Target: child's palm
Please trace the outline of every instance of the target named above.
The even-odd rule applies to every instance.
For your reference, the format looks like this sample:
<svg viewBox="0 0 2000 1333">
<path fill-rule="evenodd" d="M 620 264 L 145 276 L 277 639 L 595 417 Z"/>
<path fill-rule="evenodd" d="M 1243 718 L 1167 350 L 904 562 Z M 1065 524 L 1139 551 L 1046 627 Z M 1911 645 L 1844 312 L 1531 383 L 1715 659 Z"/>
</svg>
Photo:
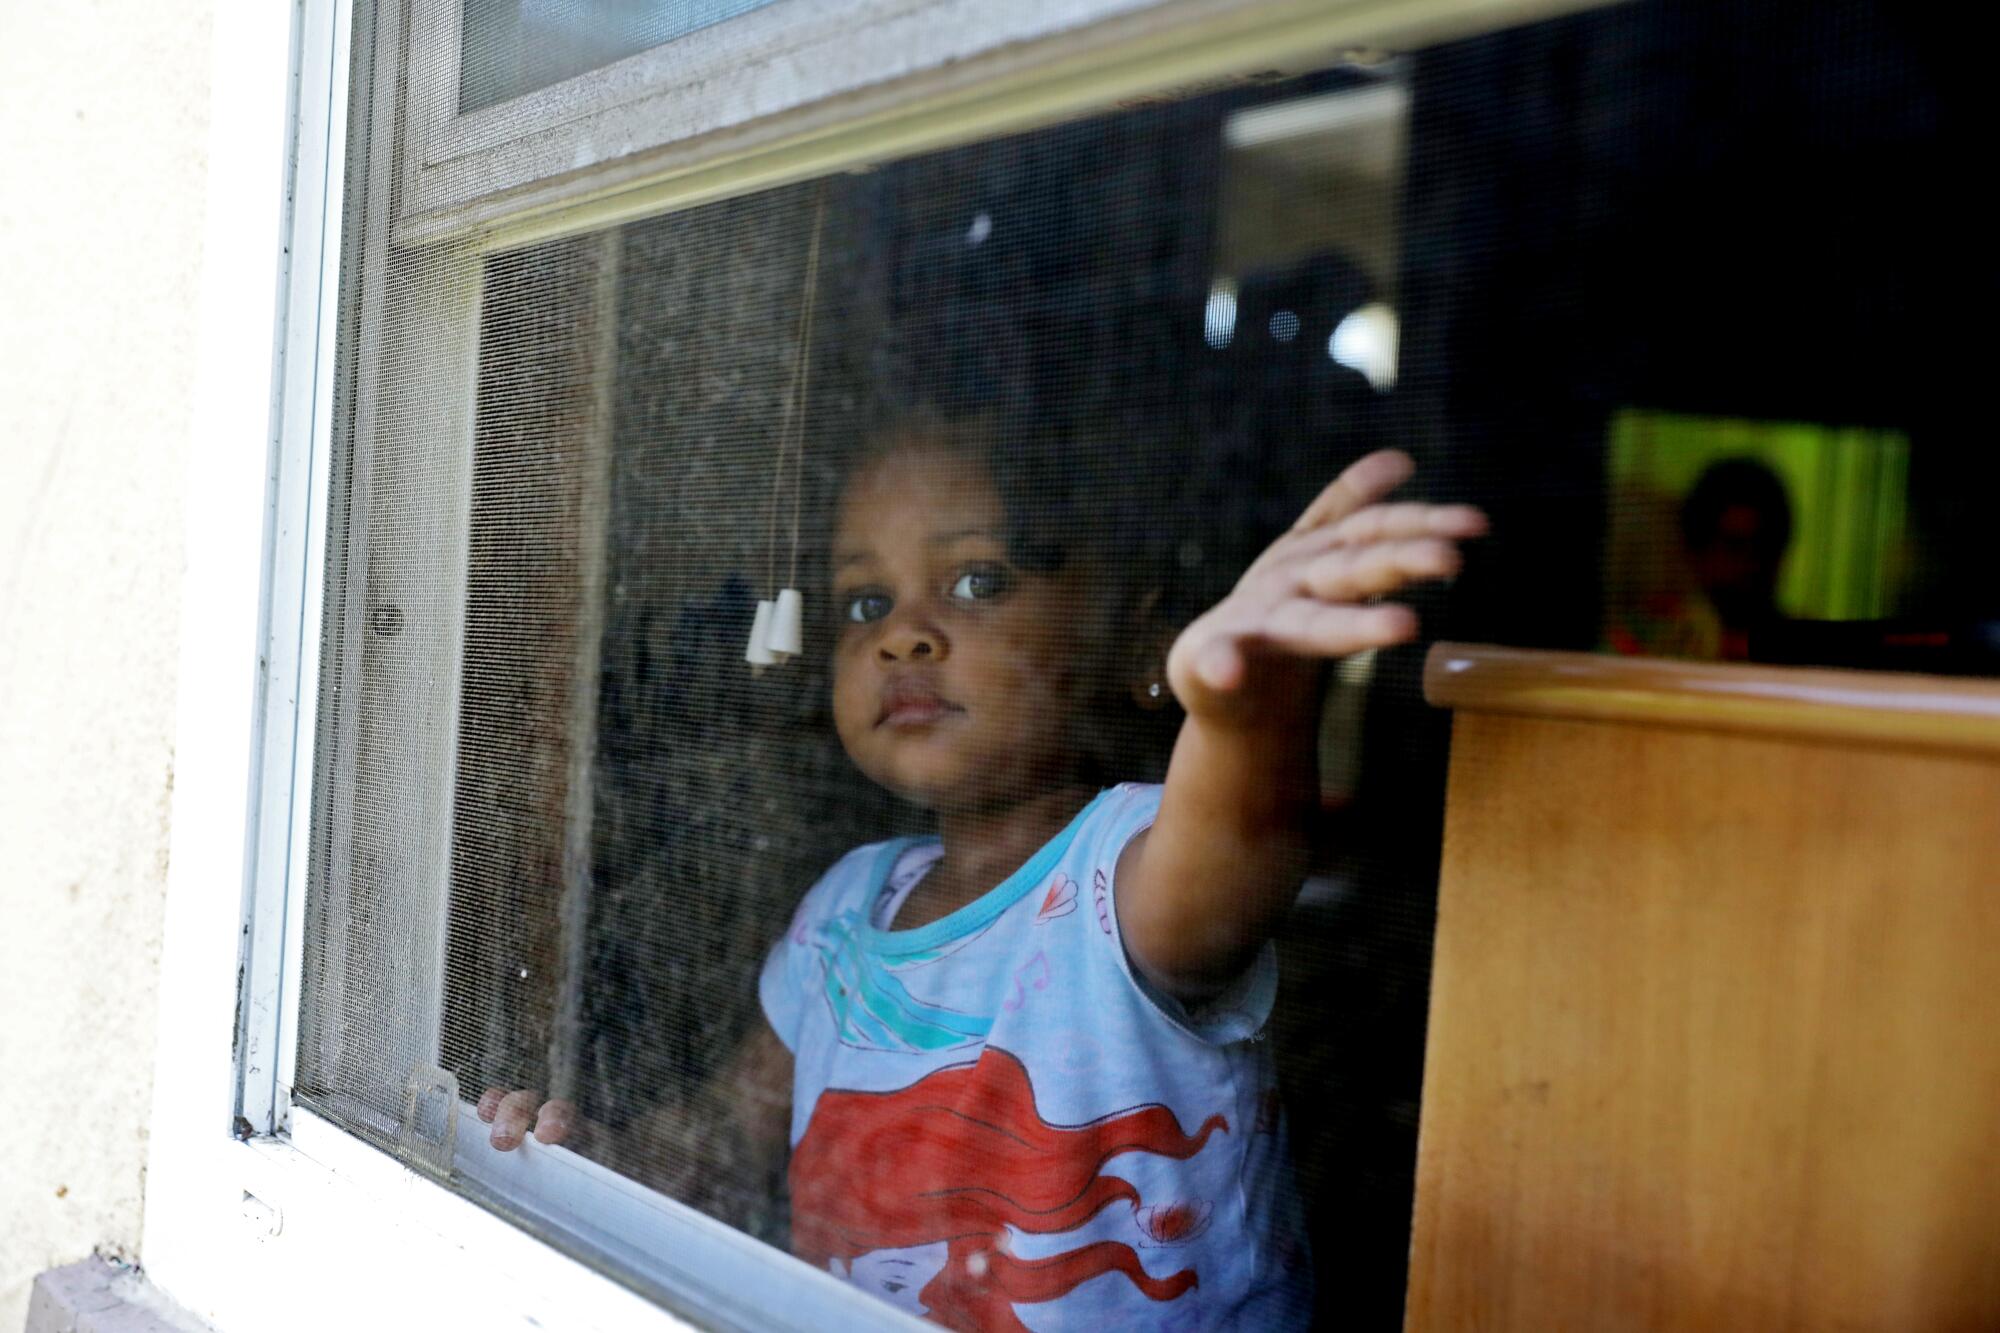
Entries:
<svg viewBox="0 0 2000 1333">
<path fill-rule="evenodd" d="M 1461 565 L 1457 542 L 1484 534 L 1486 517 L 1473 506 L 1381 502 L 1415 470 L 1407 454 L 1384 449 L 1353 463 L 1311 503 L 1291 530 L 1259 556 L 1229 595 L 1180 634 L 1168 658 L 1169 680 L 1177 698 L 1192 716 L 1253 720 L 1309 686 L 1308 664 L 1410 640 L 1417 633 L 1417 617 L 1405 606 L 1373 604 L 1373 600 L 1421 580 L 1451 577 Z"/>
</svg>

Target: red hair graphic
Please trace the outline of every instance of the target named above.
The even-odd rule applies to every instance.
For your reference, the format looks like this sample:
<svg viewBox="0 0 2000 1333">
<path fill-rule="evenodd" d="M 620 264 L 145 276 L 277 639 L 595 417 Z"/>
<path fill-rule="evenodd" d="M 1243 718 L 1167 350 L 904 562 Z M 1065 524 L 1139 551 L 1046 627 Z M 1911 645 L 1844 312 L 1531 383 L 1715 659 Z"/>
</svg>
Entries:
<svg viewBox="0 0 2000 1333">
<path fill-rule="evenodd" d="M 1018 1259 L 1004 1249 L 1007 1226 L 1042 1235 L 1072 1231 L 1117 1199 L 1140 1206 L 1137 1189 L 1119 1177 L 1101 1174 L 1105 1162 L 1123 1152 L 1148 1152 L 1184 1160 L 1198 1153 L 1212 1131 L 1229 1129 L 1225 1117 L 1214 1114 L 1190 1137 L 1167 1107 L 1147 1104 L 1076 1126 L 1053 1125 L 1040 1117 L 1026 1070 L 1012 1054 L 989 1046 L 976 1063 L 937 1070 L 905 1089 L 884 1093 L 826 1090 L 790 1163 L 795 1253 L 821 1268 L 875 1251 L 948 1242 L 946 1266 L 918 1295 L 934 1320 L 965 1333 L 1026 1329 L 1011 1309 L 1015 1304 L 1053 1300 L 1095 1276 L 1117 1271 L 1154 1301 L 1173 1300 L 1198 1283 L 1192 1268 L 1158 1279 L 1147 1274 L 1131 1246 L 1103 1240 L 1042 1259 Z"/>
</svg>

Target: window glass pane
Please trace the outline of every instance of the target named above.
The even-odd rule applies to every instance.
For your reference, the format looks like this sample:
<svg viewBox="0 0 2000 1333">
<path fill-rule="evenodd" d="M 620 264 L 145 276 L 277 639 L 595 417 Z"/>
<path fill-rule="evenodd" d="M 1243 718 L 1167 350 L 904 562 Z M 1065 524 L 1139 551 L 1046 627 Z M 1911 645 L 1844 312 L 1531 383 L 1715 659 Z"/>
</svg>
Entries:
<svg viewBox="0 0 2000 1333">
<path fill-rule="evenodd" d="M 1859 1 L 1748 16 L 1641 3 L 1086 119 L 494 254 L 444 248 L 358 255 L 334 549 L 299 1099 L 671 1300 L 701 1285 L 650 1266 L 696 1215 L 891 1303 L 959 1328 L 1397 1327 L 1403 1305 L 1447 737 L 1418 684 L 1430 640 L 1994 674 L 1977 497 L 1991 492 L 1991 458 L 1958 447 L 1978 380 L 1943 374 L 1952 274 L 1930 228 L 1963 218 L 1924 24 Z M 1342 469 L 1387 446 L 1415 459 L 1400 500 L 1481 507 L 1391 514 L 1464 548 L 1406 548 L 1407 586 L 1348 567 L 1362 534 L 1286 535 Z M 1384 590 L 1418 616 L 1408 638 L 1363 608 Z M 814 1322 L 779 1286 L 738 1294 Z M 562 1149 L 517 1141 L 536 1115 Z M 521 1162 L 569 1171 L 563 1197 Z"/>
<path fill-rule="evenodd" d="M 459 79 L 459 110 L 466 113 L 539 90 L 768 4 L 772 0 L 463 0 Z"/>
</svg>

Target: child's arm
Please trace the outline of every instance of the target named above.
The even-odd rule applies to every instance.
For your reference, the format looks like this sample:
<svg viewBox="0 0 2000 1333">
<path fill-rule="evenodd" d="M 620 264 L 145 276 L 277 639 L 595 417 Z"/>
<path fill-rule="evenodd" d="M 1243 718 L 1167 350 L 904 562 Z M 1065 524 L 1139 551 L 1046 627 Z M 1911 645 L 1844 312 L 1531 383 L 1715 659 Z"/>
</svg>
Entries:
<svg viewBox="0 0 2000 1333">
<path fill-rule="evenodd" d="M 1307 864 L 1309 820 L 1318 803 L 1316 763 L 1318 684 L 1322 661 L 1406 641 L 1417 633 L 1416 616 L 1406 607 L 1366 603 L 1415 581 L 1452 576 L 1461 564 L 1456 542 L 1484 534 L 1485 516 L 1472 507 L 1379 503 L 1414 471 L 1407 454 L 1382 450 L 1357 461 L 1313 501 L 1291 531 L 1262 553 L 1227 597 L 1180 634 L 1168 658 L 1168 681 L 1187 715 L 1174 749 L 1156 823 L 1124 851 L 1118 868 L 1117 909 L 1127 951 L 1151 981 L 1182 999 L 1210 996 L 1247 967 L 1289 909 Z"/>
</svg>

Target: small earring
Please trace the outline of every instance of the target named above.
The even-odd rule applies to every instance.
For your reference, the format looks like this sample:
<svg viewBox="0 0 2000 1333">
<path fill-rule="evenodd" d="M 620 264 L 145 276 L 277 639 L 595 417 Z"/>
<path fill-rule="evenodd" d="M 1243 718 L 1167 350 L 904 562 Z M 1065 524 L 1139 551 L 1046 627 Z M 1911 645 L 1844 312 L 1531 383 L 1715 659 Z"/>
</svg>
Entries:
<svg viewBox="0 0 2000 1333">
<path fill-rule="evenodd" d="M 1162 684 L 1158 681 L 1152 681 L 1147 688 L 1147 696 L 1152 699 L 1157 699 L 1161 696 L 1162 690 Z"/>
</svg>

